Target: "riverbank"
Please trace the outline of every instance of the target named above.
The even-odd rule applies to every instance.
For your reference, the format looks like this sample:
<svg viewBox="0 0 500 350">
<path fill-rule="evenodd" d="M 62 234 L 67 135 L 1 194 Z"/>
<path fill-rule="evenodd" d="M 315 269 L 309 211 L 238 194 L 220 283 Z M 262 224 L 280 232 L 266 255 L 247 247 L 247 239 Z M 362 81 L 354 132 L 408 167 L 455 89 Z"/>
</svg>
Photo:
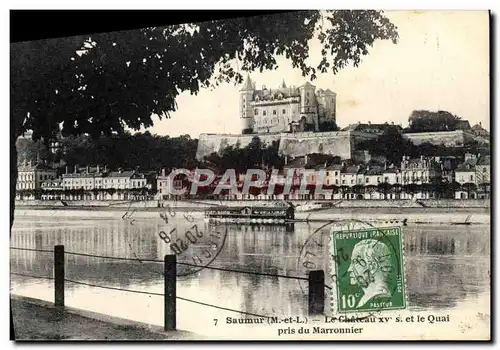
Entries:
<svg viewBox="0 0 500 350">
<path fill-rule="evenodd" d="M 153 211 L 170 206 L 179 210 L 202 211 L 210 207 L 217 206 L 236 206 L 249 205 L 256 206 L 270 204 L 272 200 L 180 200 L 176 201 L 172 200 L 130 201 L 102 201 L 92 200 L 64 201 L 66 202 L 56 201 L 28 200 L 30 201 L 15 201 L 16 208 L 27 209 L 75 209 L 96 210 L 110 210 L 128 208 L 133 208 L 137 211 Z M 290 202 L 297 207 L 306 206 L 313 204 L 320 204 L 328 206 L 332 208 L 490 208 L 491 204 L 491 199 L 472 199 L 468 200 L 454 199 L 423 199 L 421 200 L 290 200 Z"/>
<path fill-rule="evenodd" d="M 131 321 L 71 308 L 67 308 L 63 311 L 59 311 L 50 303 L 43 301 L 19 296 L 11 295 L 11 303 L 16 341 L 47 340 L 188 340 L 201 339 L 198 335 L 184 331 L 174 331 L 164 332 L 160 327 Z"/>
<path fill-rule="evenodd" d="M 349 207 L 337 207 L 307 212 L 295 212 L 295 220 L 307 223 L 347 220 L 359 220 L 374 223 L 389 222 L 395 220 L 401 222 L 405 221 L 409 225 L 430 224 L 459 225 L 466 223 L 472 225 L 490 225 L 491 214 L 489 208 L 473 207 L 446 207 L 442 208 L 434 207 L 381 207 L 377 208 Z M 99 208 L 77 207 L 54 208 L 46 207 L 37 207 L 29 208 L 18 207 L 15 211 L 15 219 L 26 219 L 35 221 L 60 218 L 73 219 L 78 221 L 85 220 L 117 220 L 122 221 L 124 217 L 131 217 L 135 219 L 160 220 L 159 214 L 169 209 L 167 208 L 150 208 L 134 209 L 115 207 Z M 196 219 L 203 220 L 204 214 L 203 208 L 185 208 L 173 205 L 171 212 L 181 218 L 184 213 L 188 214 Z"/>
</svg>

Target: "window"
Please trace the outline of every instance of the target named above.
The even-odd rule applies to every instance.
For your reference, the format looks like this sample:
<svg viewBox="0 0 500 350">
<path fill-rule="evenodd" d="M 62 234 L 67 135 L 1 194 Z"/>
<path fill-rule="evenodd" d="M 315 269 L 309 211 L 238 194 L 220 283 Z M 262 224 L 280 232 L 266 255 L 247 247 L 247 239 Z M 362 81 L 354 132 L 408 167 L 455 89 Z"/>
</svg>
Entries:
<svg viewBox="0 0 500 350">
<path fill-rule="evenodd" d="M 262 114 L 264 115 L 262 116 L 266 116 L 266 111 L 264 110 Z"/>
<path fill-rule="evenodd" d="M 338 176 L 338 171 L 335 171 L 335 176 Z"/>
<path fill-rule="evenodd" d="M 337 178 L 335 181 L 336 186 L 337 185 L 339 184 L 339 180 Z"/>
<path fill-rule="evenodd" d="M 345 184 L 346 182 L 346 180 L 342 180 L 342 184 Z"/>
<path fill-rule="evenodd" d="M 369 177 L 365 178 L 365 183 L 369 183 L 369 178 L 367 178 Z"/>
<path fill-rule="evenodd" d="M 388 182 L 388 180 L 389 180 L 387 176 L 384 178 L 385 183 L 386 182 Z"/>
<path fill-rule="evenodd" d="M 286 114 L 286 110 L 284 108 L 282 111 L 282 114 Z"/>
<path fill-rule="evenodd" d="M 351 184 L 354 184 L 354 179 L 351 179 Z"/>
<path fill-rule="evenodd" d="M 306 93 L 307 98 L 308 97 L 309 97 L 310 94 L 308 90 Z"/>
<path fill-rule="evenodd" d="M 273 115 L 276 115 L 277 114 L 277 110 L 273 110 Z"/>
<path fill-rule="evenodd" d="M 377 177 L 377 182 L 380 183 L 381 181 L 381 177 Z"/>
<path fill-rule="evenodd" d="M 335 101 L 332 97 L 332 103 L 336 102 Z"/>
<path fill-rule="evenodd" d="M 258 115 L 258 109 L 255 109 L 254 114 L 257 115 Z"/>
<path fill-rule="evenodd" d="M 470 175 L 470 181 L 473 181 L 473 175 Z"/>
</svg>

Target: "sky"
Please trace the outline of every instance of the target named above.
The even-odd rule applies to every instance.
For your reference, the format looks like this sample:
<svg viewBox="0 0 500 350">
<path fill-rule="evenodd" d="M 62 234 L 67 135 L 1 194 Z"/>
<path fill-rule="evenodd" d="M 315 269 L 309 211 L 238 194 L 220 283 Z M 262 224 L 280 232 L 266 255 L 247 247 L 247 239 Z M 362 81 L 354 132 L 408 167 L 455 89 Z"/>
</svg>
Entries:
<svg viewBox="0 0 500 350">
<path fill-rule="evenodd" d="M 490 130 L 489 61 L 489 17 L 487 11 L 385 11 L 386 16 L 398 27 L 399 41 L 396 45 L 389 41 L 377 41 L 362 60 L 358 67 L 348 66 L 335 75 L 331 73 L 321 74 L 312 82 L 317 88 L 330 89 L 337 93 L 337 125 L 342 127 L 359 122 L 407 124 L 409 115 L 413 110 L 424 109 L 433 111 L 446 110 L 470 122 L 471 126 L 480 122 L 485 129 Z M 196 139 L 200 133 L 224 133 L 237 134 L 241 133 L 238 104 L 240 87 L 227 82 L 214 89 L 202 89 L 196 96 L 186 92 L 177 97 L 178 111 L 171 113 L 171 119 L 155 120 L 155 125 L 147 130 L 154 134 L 175 136 L 187 134 Z M 269 88 L 277 87 L 284 79 L 287 85 L 299 86 L 306 81 L 299 70 L 293 69 L 290 62 L 283 58 L 278 58 L 279 68 L 273 71 L 249 72 L 259 89 L 262 84 Z M 318 42 L 312 41 L 310 47 L 310 58 L 318 57 L 321 48 Z"/>
</svg>

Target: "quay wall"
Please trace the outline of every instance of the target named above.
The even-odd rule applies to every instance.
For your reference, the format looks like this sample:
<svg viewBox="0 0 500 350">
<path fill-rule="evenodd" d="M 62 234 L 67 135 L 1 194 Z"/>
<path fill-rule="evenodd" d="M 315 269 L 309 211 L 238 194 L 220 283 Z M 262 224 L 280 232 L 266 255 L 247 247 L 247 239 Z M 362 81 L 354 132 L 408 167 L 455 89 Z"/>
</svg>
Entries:
<svg viewBox="0 0 500 350">
<path fill-rule="evenodd" d="M 59 201 L 49 201 L 34 200 L 30 201 L 16 201 L 16 210 L 26 208 L 41 209 L 76 209 L 80 208 L 83 210 L 108 210 L 133 208 L 138 210 L 142 209 L 151 210 L 165 208 L 169 205 L 175 208 L 198 209 L 203 209 L 212 206 L 220 205 L 229 206 L 240 206 L 246 203 L 257 206 L 262 205 L 269 205 L 270 201 L 248 200 L 188 200 L 172 201 L 174 200 L 128 202 L 126 201 L 67 201 L 69 207 L 63 206 Z M 468 200 L 452 199 L 426 199 L 417 201 L 407 200 L 298 200 L 290 200 L 295 205 L 318 203 L 334 203 L 334 208 L 413 208 L 491 208 L 491 200 L 487 199 L 472 199 Z M 160 208 L 157 206 L 160 202 Z"/>
</svg>

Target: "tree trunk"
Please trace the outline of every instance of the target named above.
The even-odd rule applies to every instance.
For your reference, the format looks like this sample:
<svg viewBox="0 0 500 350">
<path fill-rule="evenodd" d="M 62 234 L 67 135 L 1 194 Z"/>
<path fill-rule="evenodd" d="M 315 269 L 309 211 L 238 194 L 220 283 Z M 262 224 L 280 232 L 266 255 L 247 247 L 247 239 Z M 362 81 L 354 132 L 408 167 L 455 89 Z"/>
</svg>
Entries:
<svg viewBox="0 0 500 350">
<path fill-rule="evenodd" d="M 15 133 L 12 133 L 10 143 L 10 228 L 9 232 L 10 238 L 12 235 L 12 228 L 14 220 L 15 201 L 16 193 L 16 186 L 18 174 L 17 163 L 17 151 L 16 144 L 17 136 L 15 136 Z M 13 318 L 12 310 L 12 306 L 10 304 L 10 339 L 15 341 L 15 332 Z"/>
<path fill-rule="evenodd" d="M 18 176 L 17 159 L 17 152 L 16 143 L 17 137 L 13 137 L 11 140 L 10 151 L 10 190 L 11 188 L 10 195 L 10 231 L 13 225 L 14 219 L 15 201 L 16 193 L 16 185 Z M 11 236 L 11 230 L 9 235 Z"/>
</svg>

